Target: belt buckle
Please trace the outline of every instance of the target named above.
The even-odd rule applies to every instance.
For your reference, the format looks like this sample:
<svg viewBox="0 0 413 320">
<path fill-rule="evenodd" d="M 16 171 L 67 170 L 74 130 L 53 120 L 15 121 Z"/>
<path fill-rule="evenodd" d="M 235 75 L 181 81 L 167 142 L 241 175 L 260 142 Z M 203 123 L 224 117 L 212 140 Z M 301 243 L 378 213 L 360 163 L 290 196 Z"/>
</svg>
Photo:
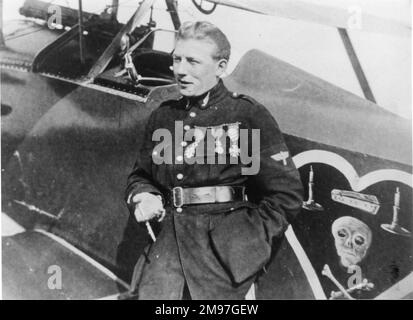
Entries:
<svg viewBox="0 0 413 320">
<path fill-rule="evenodd" d="M 174 187 L 172 190 L 173 199 L 173 203 L 174 207 L 179 208 L 183 206 L 183 188 L 181 187 Z"/>
</svg>

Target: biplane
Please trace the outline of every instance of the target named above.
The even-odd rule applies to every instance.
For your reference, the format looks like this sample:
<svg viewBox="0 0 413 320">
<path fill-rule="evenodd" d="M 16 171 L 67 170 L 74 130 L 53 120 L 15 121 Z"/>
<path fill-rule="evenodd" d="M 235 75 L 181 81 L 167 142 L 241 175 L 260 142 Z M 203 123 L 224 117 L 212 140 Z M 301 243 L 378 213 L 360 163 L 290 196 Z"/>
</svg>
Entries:
<svg viewBox="0 0 413 320">
<path fill-rule="evenodd" d="M 0 51 L 1 79 L 2 252 L 2 293 L 4 299 L 130 299 L 130 281 L 135 263 L 150 239 L 146 229 L 131 218 L 123 200 L 126 178 L 134 162 L 148 116 L 161 102 L 178 96 L 171 66 L 174 36 L 181 23 L 181 6 L 190 5 L 206 21 L 221 8 L 246 12 L 250 15 L 269 15 L 273 19 L 301 20 L 335 29 L 347 52 L 363 95 L 357 95 L 261 50 L 251 48 L 238 60 L 231 73 L 223 79 L 229 90 L 250 95 L 267 107 L 279 124 L 302 179 L 306 194 L 301 213 L 291 224 L 283 240 L 274 244 L 274 254 L 268 266 L 251 289 L 247 298 L 264 299 L 398 299 L 413 298 L 412 140 L 411 121 L 381 107 L 377 102 L 349 37 L 346 8 L 322 6 L 323 1 L 242 1 L 220 0 L 190 1 L 158 0 L 128 1 L 124 4 L 115 0 L 100 11 L 88 10 L 80 0 L 76 8 L 35 0 L 25 0 L 18 13 L 25 17 L 3 26 Z M 411 26 L 407 23 L 366 13 L 362 32 L 381 32 L 411 37 Z"/>
</svg>

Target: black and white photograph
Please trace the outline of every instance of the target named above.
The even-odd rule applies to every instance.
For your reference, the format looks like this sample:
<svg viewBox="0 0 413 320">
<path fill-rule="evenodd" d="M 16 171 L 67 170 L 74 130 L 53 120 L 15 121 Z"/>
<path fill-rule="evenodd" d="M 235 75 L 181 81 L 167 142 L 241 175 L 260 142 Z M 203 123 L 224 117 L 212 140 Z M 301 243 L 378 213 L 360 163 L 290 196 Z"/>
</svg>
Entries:
<svg viewBox="0 0 413 320">
<path fill-rule="evenodd" d="M 1 138 L 1 300 L 86 300 L 217 301 L 197 308 L 177 307 L 160 303 L 151 311 L 153 315 L 177 315 L 181 317 L 220 314 L 256 315 L 260 310 L 259 300 L 413 300 L 412 57 L 411 20 L 413 3 L 407 0 L 0 0 Z M 235 306 L 218 301 L 239 301 Z"/>
</svg>

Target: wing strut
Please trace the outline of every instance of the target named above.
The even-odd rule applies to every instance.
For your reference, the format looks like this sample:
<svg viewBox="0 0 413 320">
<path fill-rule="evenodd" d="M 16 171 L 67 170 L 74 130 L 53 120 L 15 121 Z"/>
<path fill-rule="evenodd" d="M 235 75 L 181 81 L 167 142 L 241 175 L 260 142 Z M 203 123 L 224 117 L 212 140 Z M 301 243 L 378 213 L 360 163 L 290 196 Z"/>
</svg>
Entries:
<svg viewBox="0 0 413 320">
<path fill-rule="evenodd" d="M 373 94 L 361 65 L 353 46 L 350 38 L 346 29 L 342 28 L 338 28 L 339 33 L 344 45 L 352 65 L 354 71 L 356 75 L 364 95 L 366 99 L 376 103 L 376 101 Z"/>
<path fill-rule="evenodd" d="M 84 48 L 83 37 L 83 25 L 82 0 L 78 0 L 79 7 L 78 11 L 78 15 L 79 23 L 78 21 L 79 29 L 79 43 L 80 57 L 80 61 L 82 65 L 85 63 L 84 51 L 83 46 Z"/>
<path fill-rule="evenodd" d="M 180 19 L 178 14 L 177 5 L 177 1 L 175 0 L 166 0 L 167 10 L 169 11 L 174 27 L 175 31 L 179 29 L 181 24 Z"/>
<path fill-rule="evenodd" d="M 5 46 L 5 42 L 3 34 L 3 0 L 0 0 L 0 46 Z"/>
<path fill-rule="evenodd" d="M 92 79 L 94 78 L 104 70 L 111 60 L 116 51 L 119 49 L 120 44 L 120 40 L 124 34 L 128 33 L 135 28 L 137 24 L 142 22 L 144 15 L 149 11 L 153 4 L 155 0 L 142 0 L 139 6 L 132 17 L 129 20 L 122 28 L 115 37 L 99 58 L 93 67 L 92 67 L 87 76 L 87 78 Z"/>
</svg>

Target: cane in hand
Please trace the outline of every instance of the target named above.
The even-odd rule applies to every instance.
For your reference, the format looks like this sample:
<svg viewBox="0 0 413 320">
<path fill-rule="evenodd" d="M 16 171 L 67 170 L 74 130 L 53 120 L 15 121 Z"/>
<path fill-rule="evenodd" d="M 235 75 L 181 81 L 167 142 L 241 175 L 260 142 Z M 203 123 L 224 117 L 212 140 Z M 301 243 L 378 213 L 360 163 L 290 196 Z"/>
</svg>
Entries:
<svg viewBox="0 0 413 320">
<path fill-rule="evenodd" d="M 154 243 L 155 241 L 156 243 L 156 238 L 152 228 L 148 220 L 147 222 L 146 220 L 145 224 L 148 232 Z"/>
<path fill-rule="evenodd" d="M 156 242 L 156 237 L 151 226 L 149 221 L 146 221 L 145 223 L 148 233 L 153 241 L 154 242 Z M 160 215 L 159 222 L 162 221 L 165 215 L 165 209 L 164 209 L 158 213 L 160 213 Z M 135 210 L 139 210 L 142 212 L 143 212 L 140 206 L 140 203 L 137 203 Z"/>
</svg>

